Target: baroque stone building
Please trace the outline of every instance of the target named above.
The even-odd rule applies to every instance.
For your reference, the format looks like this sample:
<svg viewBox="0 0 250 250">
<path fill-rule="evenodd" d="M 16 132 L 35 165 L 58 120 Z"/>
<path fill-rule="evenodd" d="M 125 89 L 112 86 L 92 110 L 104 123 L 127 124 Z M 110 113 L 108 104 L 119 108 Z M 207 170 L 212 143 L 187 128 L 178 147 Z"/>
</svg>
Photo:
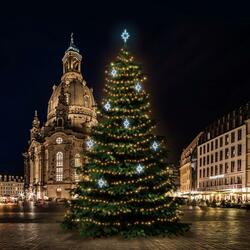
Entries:
<svg viewBox="0 0 250 250">
<path fill-rule="evenodd" d="M 62 59 L 63 67 L 63 73 L 60 84 L 53 86 L 53 91 L 48 103 L 47 121 L 44 126 L 41 126 L 36 110 L 30 131 L 30 138 L 27 150 L 24 154 L 25 178 L 25 186 L 26 192 L 29 198 L 43 199 L 44 198 L 70 198 L 69 191 L 81 177 L 76 171 L 76 168 L 84 164 L 84 155 L 85 141 L 88 136 L 89 130 L 91 127 L 97 124 L 96 113 L 96 106 L 92 91 L 94 90 L 88 88 L 81 72 L 81 65 L 82 57 L 74 43 L 72 34 L 69 48 L 66 51 Z"/>
</svg>

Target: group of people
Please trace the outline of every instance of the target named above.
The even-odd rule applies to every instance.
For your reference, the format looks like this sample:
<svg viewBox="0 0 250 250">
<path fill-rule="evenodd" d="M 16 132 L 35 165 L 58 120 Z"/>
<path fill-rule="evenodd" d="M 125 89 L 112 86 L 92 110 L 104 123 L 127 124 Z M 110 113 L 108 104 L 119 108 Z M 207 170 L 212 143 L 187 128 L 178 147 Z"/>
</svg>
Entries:
<svg viewBox="0 0 250 250">
<path fill-rule="evenodd" d="M 243 200 L 241 196 L 237 197 L 238 198 L 233 197 L 230 199 L 226 198 L 218 199 L 213 198 L 209 200 L 210 199 L 186 199 L 186 205 L 192 206 L 209 207 L 213 207 L 232 208 L 248 208 L 248 205 L 250 209 L 250 201 L 246 200 Z"/>
</svg>

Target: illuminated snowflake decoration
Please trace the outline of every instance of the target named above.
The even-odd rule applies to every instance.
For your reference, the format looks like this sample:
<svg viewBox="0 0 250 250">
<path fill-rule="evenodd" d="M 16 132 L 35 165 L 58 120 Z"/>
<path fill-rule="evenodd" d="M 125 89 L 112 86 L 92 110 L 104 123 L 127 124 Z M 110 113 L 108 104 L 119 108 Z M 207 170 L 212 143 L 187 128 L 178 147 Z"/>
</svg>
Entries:
<svg viewBox="0 0 250 250">
<path fill-rule="evenodd" d="M 159 143 L 158 143 L 155 141 L 154 141 L 151 146 L 151 148 L 155 151 L 157 151 L 159 147 Z"/>
<path fill-rule="evenodd" d="M 105 110 L 108 111 L 110 110 L 111 106 L 111 105 L 108 101 L 104 106 Z"/>
<path fill-rule="evenodd" d="M 134 86 L 136 87 L 134 87 L 137 92 L 139 93 L 141 91 L 142 87 L 140 83 L 139 82 Z"/>
<path fill-rule="evenodd" d="M 140 174 L 144 172 L 144 166 L 140 164 L 139 163 L 136 167 L 136 171 L 139 175 Z"/>
<path fill-rule="evenodd" d="M 116 69 L 112 69 L 111 74 L 113 77 L 117 76 L 117 70 Z"/>
<path fill-rule="evenodd" d="M 127 119 L 126 118 L 123 122 L 124 129 L 125 127 L 126 129 L 129 128 L 130 124 L 129 120 Z"/>
<path fill-rule="evenodd" d="M 130 36 L 126 29 L 125 29 L 121 35 L 122 38 L 125 43 L 126 43 Z"/>
<path fill-rule="evenodd" d="M 94 141 L 91 139 L 90 139 L 86 141 L 87 148 L 90 149 L 94 146 Z"/>
<path fill-rule="evenodd" d="M 101 189 L 102 188 L 107 186 L 107 184 L 106 180 L 102 179 L 104 178 L 100 178 L 98 181 L 98 185 Z"/>
</svg>

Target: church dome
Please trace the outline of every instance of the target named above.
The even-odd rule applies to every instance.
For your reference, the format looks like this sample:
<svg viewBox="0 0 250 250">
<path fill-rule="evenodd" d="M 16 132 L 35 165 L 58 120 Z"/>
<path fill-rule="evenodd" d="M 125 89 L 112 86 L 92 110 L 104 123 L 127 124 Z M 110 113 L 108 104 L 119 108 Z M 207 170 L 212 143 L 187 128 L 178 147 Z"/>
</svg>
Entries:
<svg viewBox="0 0 250 250">
<path fill-rule="evenodd" d="M 73 39 L 72 39 L 69 47 L 66 51 L 64 56 L 62 60 L 63 62 L 63 75 L 61 79 L 61 83 L 57 86 L 53 85 L 53 92 L 48 103 L 47 126 L 53 126 L 55 122 L 56 118 L 56 111 L 58 104 L 62 88 L 63 86 L 68 108 L 68 118 L 70 122 L 72 128 L 82 128 L 84 125 L 89 126 L 95 125 L 97 123 L 96 116 L 96 104 L 93 95 L 93 91 L 86 86 L 86 83 L 82 76 L 81 71 L 81 61 L 82 57 L 79 53 L 79 51 L 74 44 Z"/>
</svg>

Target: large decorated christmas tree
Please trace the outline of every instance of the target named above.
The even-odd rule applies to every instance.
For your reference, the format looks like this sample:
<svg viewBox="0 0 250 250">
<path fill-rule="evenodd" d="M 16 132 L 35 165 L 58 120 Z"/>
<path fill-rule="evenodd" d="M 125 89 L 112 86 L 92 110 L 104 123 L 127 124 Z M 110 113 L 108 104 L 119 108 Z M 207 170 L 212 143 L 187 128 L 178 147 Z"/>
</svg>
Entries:
<svg viewBox="0 0 250 250">
<path fill-rule="evenodd" d="M 128 50 L 126 42 L 130 35 L 125 30 L 122 35 L 124 44 L 117 57 L 108 67 L 106 73 L 106 83 L 104 88 L 105 96 L 102 102 L 102 106 L 99 110 L 99 124 L 93 128 L 90 137 L 86 143 L 86 163 L 80 170 L 85 179 L 77 184 L 76 188 L 72 191 L 73 199 L 69 201 L 67 213 L 63 225 L 67 228 L 77 228 L 84 237 L 98 237 L 121 234 L 125 237 L 132 237 L 152 235 L 163 235 L 173 233 L 180 233 L 188 229 L 187 225 L 179 222 L 180 213 L 179 208 L 180 200 L 172 195 L 175 187 L 171 169 L 167 165 L 166 144 L 164 138 L 154 135 L 155 124 L 150 117 L 150 107 L 149 96 L 146 92 L 144 86 L 145 78 L 140 67 Z"/>
</svg>

